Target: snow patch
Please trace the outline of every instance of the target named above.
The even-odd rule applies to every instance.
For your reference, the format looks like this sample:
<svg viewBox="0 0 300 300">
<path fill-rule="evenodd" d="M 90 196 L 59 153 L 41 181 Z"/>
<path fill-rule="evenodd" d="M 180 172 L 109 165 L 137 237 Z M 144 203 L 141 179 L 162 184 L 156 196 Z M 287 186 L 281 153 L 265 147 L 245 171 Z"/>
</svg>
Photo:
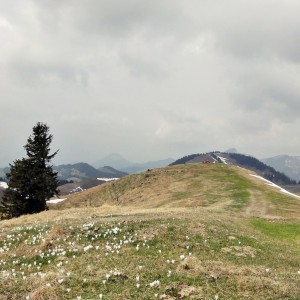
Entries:
<svg viewBox="0 0 300 300">
<path fill-rule="evenodd" d="M 300 196 L 299 196 L 288 191 L 279 186 L 268 180 L 262 177 L 257 175 L 249 174 L 250 175 L 254 177 L 258 178 L 264 181 L 270 186 L 271 186 L 280 190 L 280 192 L 282 192 L 294 197 L 300 198 Z"/>
<path fill-rule="evenodd" d="M 5 182 L 0 182 L 0 187 L 6 189 L 8 188 L 8 184 Z"/>
<path fill-rule="evenodd" d="M 112 181 L 119 180 L 119 178 L 97 178 L 97 180 L 101 181 L 99 180 L 107 182 Z"/>
<path fill-rule="evenodd" d="M 213 159 L 213 163 L 216 163 L 218 161 L 211 155 L 209 156 Z"/>
<path fill-rule="evenodd" d="M 54 199 L 46 201 L 46 203 L 51 204 L 55 204 L 60 202 L 64 202 L 62 201 L 66 200 L 66 198 L 62 199 Z"/>
<path fill-rule="evenodd" d="M 225 158 L 220 156 L 216 156 L 223 162 L 221 163 L 227 164 L 226 160 L 228 159 Z"/>
</svg>

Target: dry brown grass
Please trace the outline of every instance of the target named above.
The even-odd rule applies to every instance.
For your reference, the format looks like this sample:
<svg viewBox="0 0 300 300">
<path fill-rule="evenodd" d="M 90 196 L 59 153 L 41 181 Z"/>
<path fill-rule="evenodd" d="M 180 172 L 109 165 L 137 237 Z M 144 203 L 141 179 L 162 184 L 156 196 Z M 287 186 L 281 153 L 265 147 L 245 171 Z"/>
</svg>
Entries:
<svg viewBox="0 0 300 300">
<path fill-rule="evenodd" d="M 255 173 L 239 167 L 222 165 L 206 165 L 196 164 L 194 165 L 181 165 L 160 169 L 156 169 L 142 174 L 132 175 L 123 178 L 116 182 L 110 182 L 93 188 L 82 193 L 69 196 L 67 200 L 58 204 L 50 205 L 50 209 L 60 210 L 71 208 L 76 208 L 101 207 L 105 213 L 106 208 L 119 207 L 114 209 L 123 212 L 122 207 L 126 207 L 129 212 L 132 208 L 135 210 L 159 208 L 199 208 L 215 210 L 235 210 L 243 211 L 247 216 L 268 217 L 272 216 L 279 217 L 300 217 L 300 203 L 299 199 L 289 196 L 265 184 L 265 182 L 250 175 Z"/>
<path fill-rule="evenodd" d="M 155 170 L 142 174 L 129 176 L 115 183 L 115 194 L 111 194 L 113 185 L 109 183 L 70 197 L 68 201 L 40 214 L 30 215 L 0 222 L 0 236 L 2 240 L 19 232 L 24 235 L 24 240 L 16 242 L 16 247 L 0 254 L 0 299 L 21 299 L 27 295 L 31 299 L 75 299 L 81 294 L 83 299 L 93 299 L 101 293 L 107 299 L 214 299 L 218 295 L 219 299 L 296 299 L 300 292 L 299 262 L 300 258 L 299 221 L 294 217 L 299 215 L 300 201 L 277 192 L 256 178 L 249 176 L 249 171 L 235 167 L 208 165 L 188 165 Z M 123 244 L 119 254 L 105 254 L 105 247 L 124 239 L 126 233 L 136 241 L 131 244 Z M 114 227 L 123 228 L 120 235 L 97 238 L 96 235 Z M 39 253 L 47 254 L 58 248 L 66 250 L 66 254 L 40 258 Z M 105 285 L 101 283 L 112 270 L 120 272 L 117 276 L 113 275 Z M 159 278 L 161 284 L 153 289 L 148 284 Z M 42 262 L 40 273 L 35 269 L 34 261 Z M 35 244 L 27 243 L 40 234 L 42 238 Z M 89 230 L 83 229 L 85 223 L 95 223 Z M 141 287 L 137 288 L 136 274 L 140 276 Z M 83 250 L 88 244 L 94 245 L 90 251 Z M 79 252 L 68 253 L 75 246 Z M 12 277 L 12 269 L 16 269 L 16 277 Z M 277 233 L 276 228 L 288 234 Z M 174 258 L 174 264 L 168 261 Z M 5 260 L 6 264 L 1 264 L 1 260 Z M 113 196 L 118 196 L 118 202 Z M 179 258 L 184 253 L 184 259 Z M 14 265 L 14 260 L 20 261 Z M 26 227 L 33 226 L 33 230 Z"/>
</svg>

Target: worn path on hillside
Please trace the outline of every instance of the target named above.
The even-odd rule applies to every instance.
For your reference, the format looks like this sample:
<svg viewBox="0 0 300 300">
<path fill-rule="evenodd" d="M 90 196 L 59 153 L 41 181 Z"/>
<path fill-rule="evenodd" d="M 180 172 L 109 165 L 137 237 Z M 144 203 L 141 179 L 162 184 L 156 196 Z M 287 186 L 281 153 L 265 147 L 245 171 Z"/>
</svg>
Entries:
<svg viewBox="0 0 300 300">
<path fill-rule="evenodd" d="M 250 190 L 250 205 L 246 208 L 245 213 L 248 216 L 266 217 L 268 210 L 268 206 L 266 201 L 263 195 L 263 193 L 257 190 Z"/>
</svg>

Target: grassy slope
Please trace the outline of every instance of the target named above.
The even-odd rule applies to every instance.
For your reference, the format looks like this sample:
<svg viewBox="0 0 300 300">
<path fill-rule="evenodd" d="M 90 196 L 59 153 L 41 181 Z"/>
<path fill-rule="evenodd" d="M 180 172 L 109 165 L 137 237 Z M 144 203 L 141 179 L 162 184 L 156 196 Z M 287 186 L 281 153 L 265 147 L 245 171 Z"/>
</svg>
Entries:
<svg viewBox="0 0 300 300">
<path fill-rule="evenodd" d="M 128 176 L 114 184 L 110 183 L 71 197 L 64 205 L 86 206 L 64 210 L 52 210 L 31 216 L 25 216 L 12 220 L 0 222 L 0 299 L 46 299 L 100 299 L 99 294 L 108 299 L 300 299 L 300 223 L 299 218 L 300 200 L 278 193 L 259 180 L 252 177 L 243 169 L 221 165 L 188 165 L 155 170 L 144 174 Z"/>
<path fill-rule="evenodd" d="M 282 193 L 278 193 L 276 189 L 269 187 L 261 180 L 250 176 L 251 171 L 237 167 L 220 164 L 216 165 L 214 164 L 206 165 L 193 164 L 189 165 L 180 165 L 159 169 L 155 169 L 149 172 L 127 176 L 116 182 L 110 182 L 100 186 L 91 189 L 83 193 L 70 196 L 67 200 L 58 205 L 53 205 L 52 208 L 61 209 L 76 207 L 100 206 L 104 204 L 123 206 L 131 206 L 141 208 L 176 207 L 193 207 L 220 208 L 232 211 L 247 211 L 248 214 L 271 215 L 278 214 L 282 216 L 293 217 L 300 216 L 299 211 L 299 201 L 297 198 L 289 197 Z"/>
</svg>

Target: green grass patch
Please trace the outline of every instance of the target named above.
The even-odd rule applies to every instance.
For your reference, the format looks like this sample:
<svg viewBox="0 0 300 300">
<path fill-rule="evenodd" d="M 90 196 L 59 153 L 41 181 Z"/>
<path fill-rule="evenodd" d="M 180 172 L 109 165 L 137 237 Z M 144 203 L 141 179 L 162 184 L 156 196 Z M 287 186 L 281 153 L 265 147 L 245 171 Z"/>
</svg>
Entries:
<svg viewBox="0 0 300 300">
<path fill-rule="evenodd" d="M 299 239 L 300 237 L 300 223 L 298 222 L 279 222 L 256 219 L 251 222 L 254 227 L 254 228 L 258 229 L 263 233 L 271 237 L 273 237 L 279 239 L 288 239 L 292 240 Z"/>
</svg>

